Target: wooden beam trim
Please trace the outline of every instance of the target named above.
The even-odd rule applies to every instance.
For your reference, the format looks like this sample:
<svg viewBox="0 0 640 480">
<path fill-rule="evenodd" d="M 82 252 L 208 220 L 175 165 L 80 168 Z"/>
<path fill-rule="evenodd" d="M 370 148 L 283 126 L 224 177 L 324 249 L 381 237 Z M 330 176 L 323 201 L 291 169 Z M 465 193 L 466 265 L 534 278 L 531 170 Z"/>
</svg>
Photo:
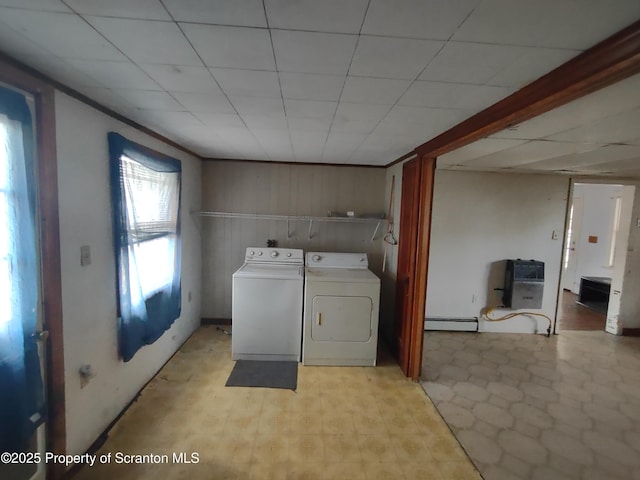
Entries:
<svg viewBox="0 0 640 480">
<path fill-rule="evenodd" d="M 430 157 L 420 157 L 421 166 L 420 171 L 420 189 L 419 196 L 420 205 L 418 217 L 418 233 L 415 264 L 415 271 L 413 297 L 412 325 L 410 353 L 407 374 L 415 381 L 419 380 L 421 373 L 423 349 L 425 312 L 429 257 L 432 210 L 436 162 L 436 158 Z"/>
<path fill-rule="evenodd" d="M 418 147 L 415 151 L 421 156 L 431 156 L 436 157 L 464 146 L 474 141 L 498 132 L 510 126 L 527 120 L 640 72 L 640 21 L 637 21 L 511 95 L 471 117 Z"/>
</svg>

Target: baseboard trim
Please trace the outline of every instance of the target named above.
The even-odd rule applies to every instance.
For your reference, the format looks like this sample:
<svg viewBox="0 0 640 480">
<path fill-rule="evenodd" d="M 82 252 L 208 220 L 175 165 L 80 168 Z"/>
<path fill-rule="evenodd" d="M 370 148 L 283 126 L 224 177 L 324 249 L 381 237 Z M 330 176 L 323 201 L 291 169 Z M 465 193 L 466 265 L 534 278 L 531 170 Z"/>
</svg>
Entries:
<svg viewBox="0 0 640 480">
<path fill-rule="evenodd" d="M 640 328 L 623 328 L 622 335 L 625 336 L 636 337 L 640 337 Z"/>
<path fill-rule="evenodd" d="M 232 323 L 230 318 L 214 318 L 204 317 L 206 318 L 201 318 L 201 325 L 231 325 Z"/>
</svg>

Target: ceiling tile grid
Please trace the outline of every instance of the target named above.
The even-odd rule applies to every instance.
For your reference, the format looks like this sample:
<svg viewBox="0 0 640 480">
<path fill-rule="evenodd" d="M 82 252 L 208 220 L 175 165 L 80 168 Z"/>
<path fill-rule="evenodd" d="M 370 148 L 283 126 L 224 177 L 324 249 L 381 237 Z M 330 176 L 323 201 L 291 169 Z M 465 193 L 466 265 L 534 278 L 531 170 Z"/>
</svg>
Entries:
<svg viewBox="0 0 640 480">
<path fill-rule="evenodd" d="M 102 104 L 186 145 L 200 155 L 273 160 L 384 165 L 463 120 L 507 96 L 640 17 L 640 3 L 635 0 L 618 0 L 614 9 L 607 0 L 592 0 L 577 7 L 575 0 L 401 0 L 233 0 L 0 0 L 0 50 Z M 575 106 L 549 114 L 442 157 L 441 165 L 480 168 L 536 168 L 552 170 L 549 158 L 569 159 L 616 142 L 638 145 L 640 137 L 630 125 L 637 124 L 638 116 L 630 111 L 640 107 L 637 83 L 621 83 L 624 94 L 596 92 L 596 104 L 580 100 Z"/>
</svg>

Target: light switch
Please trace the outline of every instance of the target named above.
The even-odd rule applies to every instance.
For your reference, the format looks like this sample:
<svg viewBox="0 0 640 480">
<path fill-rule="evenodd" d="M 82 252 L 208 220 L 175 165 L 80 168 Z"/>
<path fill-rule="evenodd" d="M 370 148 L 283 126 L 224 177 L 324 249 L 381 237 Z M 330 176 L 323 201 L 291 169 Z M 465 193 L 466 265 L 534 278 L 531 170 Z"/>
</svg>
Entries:
<svg viewBox="0 0 640 480">
<path fill-rule="evenodd" d="M 81 246 L 81 266 L 85 266 L 90 265 L 91 261 L 90 246 L 86 245 L 87 246 Z"/>
</svg>

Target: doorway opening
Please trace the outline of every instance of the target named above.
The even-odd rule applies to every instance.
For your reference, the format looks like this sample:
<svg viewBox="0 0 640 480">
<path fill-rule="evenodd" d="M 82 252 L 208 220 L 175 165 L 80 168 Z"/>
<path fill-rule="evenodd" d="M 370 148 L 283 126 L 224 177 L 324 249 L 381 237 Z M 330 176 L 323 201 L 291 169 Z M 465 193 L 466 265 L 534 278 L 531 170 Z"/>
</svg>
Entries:
<svg viewBox="0 0 640 480">
<path fill-rule="evenodd" d="M 618 183 L 591 183 L 573 182 L 568 206 L 558 305 L 556 332 L 567 330 L 605 330 L 615 334 L 621 333 L 618 319 L 629 232 L 635 187 Z"/>
</svg>

